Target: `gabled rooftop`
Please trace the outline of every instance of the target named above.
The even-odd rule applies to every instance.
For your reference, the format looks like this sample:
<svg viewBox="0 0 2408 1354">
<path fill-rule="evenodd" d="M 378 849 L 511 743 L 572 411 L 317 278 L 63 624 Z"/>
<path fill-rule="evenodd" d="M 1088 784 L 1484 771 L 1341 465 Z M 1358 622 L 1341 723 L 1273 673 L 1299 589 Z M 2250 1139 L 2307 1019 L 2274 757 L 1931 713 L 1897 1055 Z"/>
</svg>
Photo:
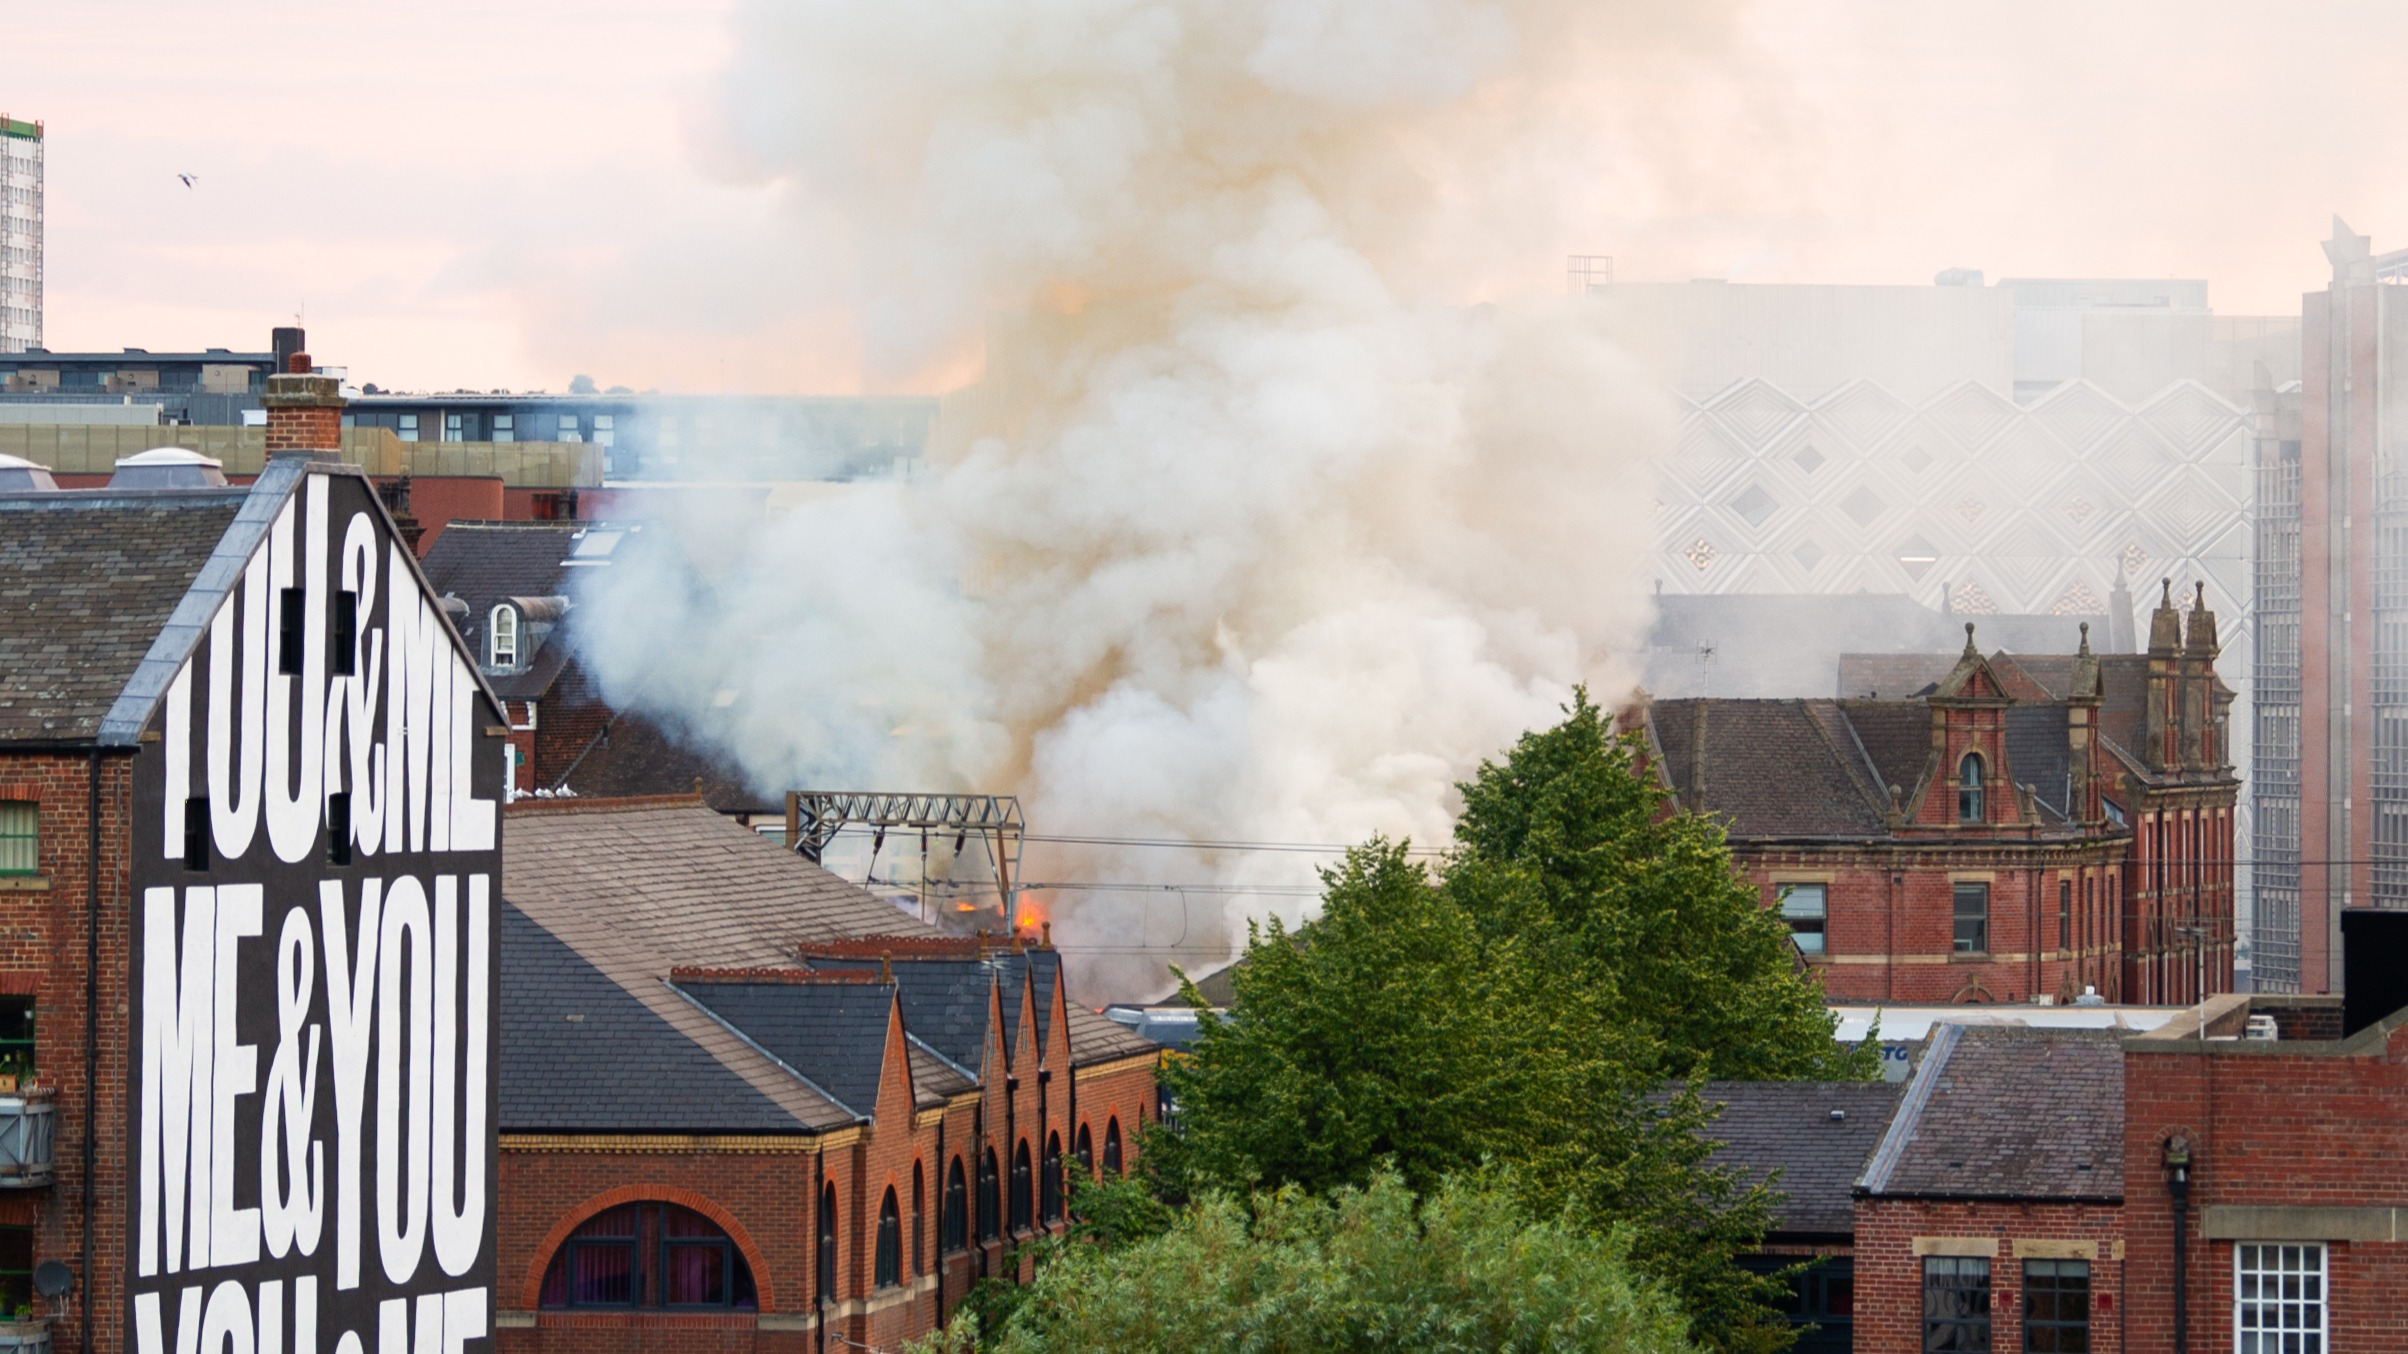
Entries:
<svg viewBox="0 0 2408 1354">
<path fill-rule="evenodd" d="M 1939 1026 L 1885 1134 L 1857 1183 L 1857 1193 L 1870 1197 L 2121 1202 L 2123 1195 L 2124 1054 L 2122 1036 L 2113 1030 L 1951 1025 Z"/>
</svg>

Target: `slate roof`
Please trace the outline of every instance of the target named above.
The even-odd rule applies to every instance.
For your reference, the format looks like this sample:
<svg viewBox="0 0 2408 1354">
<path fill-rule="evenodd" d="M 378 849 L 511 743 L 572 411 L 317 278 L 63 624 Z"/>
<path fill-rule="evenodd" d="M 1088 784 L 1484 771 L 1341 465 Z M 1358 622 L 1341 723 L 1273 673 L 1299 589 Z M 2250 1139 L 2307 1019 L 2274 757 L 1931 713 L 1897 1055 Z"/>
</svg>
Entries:
<svg viewBox="0 0 2408 1354">
<path fill-rule="evenodd" d="M 755 1043 L 860 1117 L 869 1118 L 875 1110 L 882 1082 L 889 1019 L 895 1003 L 896 987 L 887 984 L 708 981 L 687 980 L 675 984 L 678 990 L 742 1032 Z"/>
<path fill-rule="evenodd" d="M 607 1131 L 757 1133 L 796 1132 L 806 1124 L 515 907 L 504 902 L 497 917 L 502 1038 L 499 1043 L 500 1130 L 514 1133 Z"/>
<path fill-rule="evenodd" d="M 1020 992 L 1024 973 L 1035 984 L 1036 1036 L 1040 1047 L 1048 1037 L 1053 985 L 1060 977 L 1060 957 L 1057 951 L 1031 949 L 1018 954 L 997 950 L 981 958 L 946 959 L 896 956 L 890 962 L 901 989 L 906 1026 L 912 1035 L 951 1063 L 976 1071 L 983 1056 L 990 984 L 1001 988 L 1002 1043 L 1008 1051 L 1017 1045 Z M 1161 1046 L 1074 1002 L 1065 1003 L 1074 1066 L 1157 1052 Z M 807 960 L 814 969 L 875 968 L 881 961 L 855 957 L 814 957 Z"/>
<path fill-rule="evenodd" d="M 1858 1183 L 1859 1192 L 1870 1197 L 2120 1201 L 2123 1196 L 2123 1056 L 2119 1032 L 2106 1030 L 1940 1025 L 1888 1128 Z"/>
<path fill-rule="evenodd" d="M 756 791 L 743 771 L 731 761 L 698 748 L 670 734 L 646 716 L 624 711 L 615 713 L 550 788 L 566 788 L 579 797 L 604 798 L 690 793 L 699 780 L 705 801 L 719 813 L 783 813 L 782 799 Z"/>
<path fill-rule="evenodd" d="M 885 1006 L 900 988 L 916 1098 L 922 1106 L 975 1086 L 989 983 L 1001 976 L 1013 1007 L 1030 956 L 1005 956 L 1018 968 L 967 961 L 952 966 L 896 961 L 898 985 L 748 982 L 732 976 L 668 982 L 673 968 L 794 970 L 801 946 L 871 937 L 940 941 L 938 930 L 722 816 L 691 795 L 645 799 L 521 801 L 507 809 L 504 894 L 531 924 L 556 940 L 656 1022 L 697 1048 L 787 1116 L 785 1131 L 815 1131 L 849 1124 L 872 1112 L 883 1067 Z M 1155 1045 L 1082 1008 L 1074 1008 L 1069 1028 L 1074 1065 L 1157 1051 Z M 697 1131 L 676 1123 L 676 1082 L 663 1080 L 647 1095 L 631 1097 L 620 1131 Z"/>
<path fill-rule="evenodd" d="M 1776 1233 L 1843 1235 L 1853 1232 L 1852 1190 L 1869 1156 L 1881 1140 L 1905 1088 L 1902 1084 L 1879 1082 L 1711 1082 L 1702 1087 L 1703 1098 L 1722 1107 L 1703 1135 L 1719 1143 L 1708 1164 L 1737 1169 L 1751 1184 L 1779 1171 L 1775 1187 L 1785 1195 L 1773 1229 Z"/>
<path fill-rule="evenodd" d="M 0 742 L 90 742 L 100 735 L 102 723 L 232 525 L 248 493 L 247 489 L 185 491 L 76 491 L 0 495 Z"/>
<path fill-rule="evenodd" d="M 2006 711 L 2006 759 L 2015 783 L 2032 787 L 2044 810 L 2059 819 L 2067 819 L 2071 789 L 2070 721 L 2065 705 L 2014 705 Z"/>
<path fill-rule="evenodd" d="M 457 596 L 468 605 L 465 616 L 454 618 L 469 649 L 482 662 L 492 607 L 511 597 L 570 596 L 587 572 L 608 567 L 631 532 L 622 526 L 578 521 L 522 522 L 455 521 L 447 525 L 420 563 L 436 596 Z M 541 699 L 574 656 L 562 621 L 516 672 L 488 674 L 498 694 L 509 700 Z M 620 547 L 576 566 L 568 563 L 588 537 L 622 532 Z"/>
<path fill-rule="evenodd" d="M 1668 700 L 1655 703 L 1652 725 L 1662 756 L 1661 766 L 1674 791 L 1687 802 L 1700 771 L 1699 738 L 1703 737 L 1704 802 L 1739 836 L 1832 837 L 1877 835 L 1886 831 L 1883 815 L 1861 770 L 1861 758 L 1847 740 L 1849 731 L 1826 700 Z"/>
</svg>

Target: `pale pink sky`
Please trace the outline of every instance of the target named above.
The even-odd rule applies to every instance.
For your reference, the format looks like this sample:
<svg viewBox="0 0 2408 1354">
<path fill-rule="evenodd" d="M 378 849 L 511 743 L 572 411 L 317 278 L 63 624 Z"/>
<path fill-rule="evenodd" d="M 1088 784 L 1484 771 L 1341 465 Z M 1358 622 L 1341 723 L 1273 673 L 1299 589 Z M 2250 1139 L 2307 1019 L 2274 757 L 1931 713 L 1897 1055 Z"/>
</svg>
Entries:
<svg viewBox="0 0 2408 1354">
<path fill-rule="evenodd" d="M 842 391 L 863 381 L 843 327 L 799 323 L 780 299 L 792 192 L 734 181 L 707 132 L 740 0 L 354 0 L 81 0 L 16 7 L 0 50 L 0 112 L 45 120 L 49 135 L 48 339 L 53 348 L 264 346 L 267 328 L 304 312 L 317 355 L 396 387 L 552 387 L 583 371 L 605 382 L 681 390 Z M 1562 180 L 1556 221 L 1485 264 L 1467 291 L 1558 287 L 1565 252 L 1612 252 L 1626 280 L 1726 275 L 1736 280 L 1918 283 L 1953 264 L 2001 275 L 2205 276 L 2220 312 L 2285 313 L 2325 272 L 2316 246 L 2335 211 L 2388 248 L 2407 240 L 2408 6 L 2386 1 L 2240 4 L 2233 0 L 1818 0 L 1753 5 L 1732 48 L 1704 69 L 1665 70 L 1662 121 L 1626 86 L 1595 136 L 1654 164 L 1643 179 L 1591 177 L 1582 156 L 1617 157 L 1600 147 L 1534 141 L 1528 173 Z"/>
</svg>

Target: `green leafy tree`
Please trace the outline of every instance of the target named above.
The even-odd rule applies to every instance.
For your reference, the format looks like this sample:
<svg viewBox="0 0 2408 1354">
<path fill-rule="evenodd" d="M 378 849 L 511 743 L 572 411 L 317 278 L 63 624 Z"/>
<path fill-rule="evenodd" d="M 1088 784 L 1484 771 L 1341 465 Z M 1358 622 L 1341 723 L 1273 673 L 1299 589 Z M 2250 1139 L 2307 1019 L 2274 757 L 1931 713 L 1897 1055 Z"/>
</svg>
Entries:
<svg viewBox="0 0 2408 1354">
<path fill-rule="evenodd" d="M 1320 1197 L 1293 1186 L 1252 1196 L 1250 1204 L 1218 1191 L 1200 1197 L 1157 1235 L 1122 1246 L 1070 1245 L 1057 1251 L 1007 1315 L 983 1323 L 965 1320 L 915 1347 L 924 1354 L 1153 1354 L 1339 1354 L 1343 1351 L 1590 1352 L 1597 1354 L 1687 1354 L 1683 1319 L 1675 1303 L 1626 1264 L 1622 1236 L 1529 1217 L 1509 1191 L 1483 1179 L 1449 1178 L 1424 1195 L 1384 1170 L 1359 1187 Z"/>
<path fill-rule="evenodd" d="M 1526 733 L 1502 763 L 1485 763 L 1461 791 L 1464 803 L 1444 887 L 1489 935 L 1509 936 L 1594 991 L 1624 1043 L 1650 1047 L 1656 1071 L 1672 1077 L 1767 1080 L 1870 1077 L 1877 1055 L 1869 1046 L 1840 1049 L 1818 983 L 1799 970 L 1786 926 L 1733 869 L 1723 830 L 1710 818 L 1672 811 L 1667 793 L 1642 765 L 1644 745 L 1637 735 L 1617 735 L 1583 690 L 1555 728 Z"/>
<path fill-rule="evenodd" d="M 1667 1284 L 1691 1317 L 1700 1344 L 1735 1354 L 1783 1348 L 1791 1334 L 1769 1308 L 1780 1286 L 1733 1263 L 1760 1242 L 1777 1196 L 1709 1167 L 1712 1110 L 1694 1092 L 1703 1078 L 1869 1077 L 1871 1053 L 1841 1051 L 1814 981 L 1799 972 L 1783 927 L 1735 876 L 1719 829 L 1669 808 L 1627 739 L 1615 737 L 1583 693 L 1557 728 L 1530 735 L 1466 786 L 1456 847 L 1437 877 L 1400 845 L 1374 840 L 1326 875 L 1323 915 L 1292 934 L 1275 923 L 1253 935 L 1235 980 L 1236 1018 L 1205 1021 L 1193 1057 L 1165 1074 L 1182 1114 L 1182 1131 L 1149 1139 L 1147 1158 L 1173 1199 L 1198 1190 L 1292 1186 L 1320 1192 L 1361 1184 L 1389 1168 L 1416 1191 L 1483 1163 L 1506 1163 L 1524 1204 L 1545 1215 L 1568 1205 L 1590 1228 L 1626 1228 L 1634 1264 Z"/>
</svg>

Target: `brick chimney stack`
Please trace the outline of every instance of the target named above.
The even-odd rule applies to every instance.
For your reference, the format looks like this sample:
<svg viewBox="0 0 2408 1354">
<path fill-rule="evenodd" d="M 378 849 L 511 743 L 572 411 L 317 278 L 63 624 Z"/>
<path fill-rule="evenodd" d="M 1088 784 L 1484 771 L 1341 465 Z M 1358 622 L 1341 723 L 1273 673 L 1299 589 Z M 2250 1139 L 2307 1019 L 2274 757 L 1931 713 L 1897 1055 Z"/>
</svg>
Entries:
<svg viewBox="0 0 2408 1354">
<path fill-rule="evenodd" d="M 262 401 L 267 411 L 266 453 L 271 456 L 290 451 L 340 452 L 342 416 L 345 407 L 338 378 L 311 374 L 311 358 L 306 352 L 289 355 L 285 372 L 269 376 Z"/>
</svg>

